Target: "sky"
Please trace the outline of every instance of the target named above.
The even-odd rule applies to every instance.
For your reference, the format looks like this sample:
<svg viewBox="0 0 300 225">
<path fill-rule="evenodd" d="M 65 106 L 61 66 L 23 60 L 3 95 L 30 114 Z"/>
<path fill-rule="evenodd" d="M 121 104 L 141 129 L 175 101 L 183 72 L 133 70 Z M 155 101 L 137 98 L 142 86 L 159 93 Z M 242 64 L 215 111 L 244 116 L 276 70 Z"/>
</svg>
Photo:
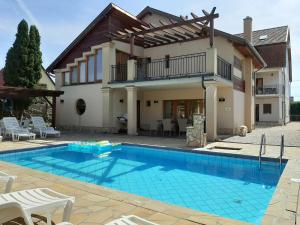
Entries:
<svg viewBox="0 0 300 225">
<path fill-rule="evenodd" d="M 43 56 L 43 64 L 45 69 L 111 1 L 101 0 L 0 0 L 0 68 L 4 67 L 6 54 L 8 50 L 13 44 L 18 23 L 24 18 L 30 25 L 33 24 L 37 26 L 40 32 L 41 38 L 41 48 Z M 259 1 L 223 0 L 124 0 L 116 0 L 112 2 L 136 16 L 144 7 L 149 6 L 177 15 L 186 15 L 190 16 L 191 11 L 202 16 L 202 9 L 209 11 L 215 6 L 218 7 L 216 11 L 221 16 L 215 22 L 215 27 L 229 33 L 235 34 L 243 31 L 243 18 L 250 15 L 253 19 L 253 30 L 262 29 L 286 25 L 290 26 L 292 52 L 293 74 L 293 79 L 291 91 L 296 100 L 300 101 L 300 16 L 298 15 L 300 6 L 300 0 L 261 0 Z"/>
</svg>

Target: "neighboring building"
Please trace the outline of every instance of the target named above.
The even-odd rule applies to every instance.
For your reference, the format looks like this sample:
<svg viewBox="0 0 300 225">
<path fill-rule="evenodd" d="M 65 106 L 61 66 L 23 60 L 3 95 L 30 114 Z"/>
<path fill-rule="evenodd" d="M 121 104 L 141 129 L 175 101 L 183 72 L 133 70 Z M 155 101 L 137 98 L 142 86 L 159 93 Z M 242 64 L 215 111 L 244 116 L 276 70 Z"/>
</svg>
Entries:
<svg viewBox="0 0 300 225">
<path fill-rule="evenodd" d="M 56 79 L 56 89 L 64 91 L 64 95 L 58 98 L 57 105 L 57 125 L 64 127 L 76 127 L 114 132 L 118 131 L 121 125 L 117 118 L 128 113 L 128 134 L 136 135 L 140 130 L 155 129 L 163 119 L 171 119 L 175 122 L 179 118 L 186 118 L 191 120 L 194 113 L 206 113 L 206 125 L 209 140 L 215 140 L 218 134 L 235 134 L 241 125 L 246 125 L 251 132 L 255 125 L 255 73 L 267 67 L 265 55 L 259 53 L 252 42 L 252 19 L 248 17 L 244 19 L 244 28 L 245 38 L 230 34 L 216 29 L 204 28 L 197 22 L 202 18 L 194 16 L 194 19 L 181 18 L 149 7 L 145 8 L 138 16 L 134 16 L 111 3 L 92 22 L 58 57 L 46 70 L 55 73 Z"/>
<path fill-rule="evenodd" d="M 37 85 L 37 88 L 52 90 L 55 90 L 55 85 L 54 80 L 49 73 L 47 73 L 43 66 L 41 72 L 41 77 Z M 4 73 L 4 69 L 1 69 L 0 72 L 0 86 L 4 86 L 5 82 L 4 83 L 4 78 L 5 74 Z"/>
<path fill-rule="evenodd" d="M 271 28 L 262 30 L 254 31 L 252 35 L 253 44 L 257 50 L 264 59 L 268 66 L 256 73 L 256 88 L 255 111 L 256 123 L 287 124 L 290 120 L 289 114 L 290 110 L 290 99 L 291 91 L 290 93 L 292 78 L 290 35 L 288 26 L 283 26 L 281 27 Z M 243 37 L 240 33 L 238 36 Z"/>
</svg>

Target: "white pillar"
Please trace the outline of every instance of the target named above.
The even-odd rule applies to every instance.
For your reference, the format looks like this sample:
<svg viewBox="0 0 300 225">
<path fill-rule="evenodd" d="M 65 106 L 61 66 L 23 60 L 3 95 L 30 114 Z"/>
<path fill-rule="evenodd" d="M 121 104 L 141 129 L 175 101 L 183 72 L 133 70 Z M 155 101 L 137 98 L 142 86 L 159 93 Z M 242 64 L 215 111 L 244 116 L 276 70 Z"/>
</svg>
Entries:
<svg viewBox="0 0 300 225">
<path fill-rule="evenodd" d="M 255 107 L 254 103 L 255 101 L 254 92 L 253 87 L 254 89 L 253 70 L 253 66 L 252 59 L 250 58 L 246 58 L 244 61 L 244 68 L 243 66 L 244 71 L 245 89 L 245 102 L 244 100 L 245 106 L 245 112 L 244 110 L 245 116 L 245 124 L 247 127 L 249 132 L 251 132 L 254 127 L 255 121 L 254 112 L 255 114 L 254 107 Z"/>
<path fill-rule="evenodd" d="M 217 73 L 217 49 L 213 47 L 212 48 L 208 48 L 206 52 L 206 72 L 208 73 L 212 73 L 214 75 L 218 74 Z"/>
<path fill-rule="evenodd" d="M 206 127 L 207 137 L 209 141 L 215 141 L 217 137 L 217 87 L 214 85 L 208 85 L 206 88 Z"/>
<path fill-rule="evenodd" d="M 109 43 L 102 44 L 102 54 L 103 74 L 102 85 L 105 86 L 111 81 L 111 66 L 116 64 L 116 51 L 113 43 L 109 42 Z"/>
<path fill-rule="evenodd" d="M 130 87 L 126 87 L 127 93 L 127 112 L 128 116 L 127 129 L 127 134 L 130 135 L 137 135 L 137 88 L 133 86 L 128 86 Z"/>
<path fill-rule="evenodd" d="M 131 59 L 127 61 L 127 79 L 128 81 L 132 81 L 135 80 L 136 76 L 136 71 L 135 67 L 136 63 L 136 60 L 132 59 Z"/>
<path fill-rule="evenodd" d="M 108 132 L 109 131 L 111 130 L 109 129 L 113 127 L 112 122 L 112 89 L 110 88 L 103 88 L 101 89 L 103 101 L 102 113 L 103 119 L 102 118 L 104 128 L 108 128 Z"/>
</svg>

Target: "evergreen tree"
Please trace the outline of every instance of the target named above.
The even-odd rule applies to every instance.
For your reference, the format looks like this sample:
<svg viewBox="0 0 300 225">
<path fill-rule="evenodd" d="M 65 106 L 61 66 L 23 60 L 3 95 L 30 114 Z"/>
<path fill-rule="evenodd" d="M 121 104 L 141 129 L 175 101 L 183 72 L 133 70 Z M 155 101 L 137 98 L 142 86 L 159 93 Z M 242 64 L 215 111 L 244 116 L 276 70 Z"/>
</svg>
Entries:
<svg viewBox="0 0 300 225">
<path fill-rule="evenodd" d="M 27 21 L 23 20 L 19 23 L 15 41 L 12 48 L 10 48 L 7 54 L 5 68 L 4 72 L 5 74 L 4 78 L 5 82 L 6 85 L 11 86 L 28 87 L 30 82 L 29 83 L 27 78 L 28 64 L 28 45 L 29 41 L 28 30 L 28 26 Z"/>
<path fill-rule="evenodd" d="M 29 65 L 28 69 L 28 73 L 27 77 L 30 78 L 30 86 L 32 87 L 40 80 L 41 76 L 42 58 L 42 54 L 40 50 L 40 36 L 37 28 L 34 25 L 30 27 L 29 36 L 29 46 L 28 44 L 29 56 L 28 61 Z"/>
</svg>

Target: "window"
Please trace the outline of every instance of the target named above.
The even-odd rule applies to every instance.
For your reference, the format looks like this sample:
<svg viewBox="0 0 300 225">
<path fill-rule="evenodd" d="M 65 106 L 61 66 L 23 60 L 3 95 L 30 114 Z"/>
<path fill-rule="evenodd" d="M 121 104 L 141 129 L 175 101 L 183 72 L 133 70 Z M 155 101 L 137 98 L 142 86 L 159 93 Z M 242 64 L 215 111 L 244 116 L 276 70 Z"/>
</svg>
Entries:
<svg viewBox="0 0 300 225">
<path fill-rule="evenodd" d="M 70 85 L 70 72 L 65 72 L 63 75 L 64 81 L 63 79 L 64 85 L 68 86 L 66 85 Z"/>
<path fill-rule="evenodd" d="M 87 62 L 83 61 L 79 63 L 80 73 L 80 83 L 85 83 L 86 81 L 86 63 Z"/>
<path fill-rule="evenodd" d="M 270 104 L 263 104 L 263 113 L 266 114 L 270 114 L 272 113 L 271 110 L 272 112 L 271 108 L 272 110 L 272 105 Z"/>
<path fill-rule="evenodd" d="M 170 67 L 170 55 L 166 55 L 165 58 L 165 67 L 168 68 Z"/>
<path fill-rule="evenodd" d="M 84 100 L 82 99 L 78 99 L 76 103 L 76 111 L 78 115 L 81 115 L 85 112 L 86 108 L 86 104 Z"/>
<path fill-rule="evenodd" d="M 93 82 L 95 78 L 95 67 L 94 60 L 95 62 L 94 56 L 89 56 L 88 59 L 88 82 Z"/>
<path fill-rule="evenodd" d="M 72 67 L 71 70 L 71 83 L 74 84 L 78 83 L 78 71 L 77 67 Z"/>
<path fill-rule="evenodd" d="M 102 59 L 102 49 L 100 49 L 97 51 L 96 58 L 96 80 L 102 80 L 103 76 L 103 72 Z"/>
<path fill-rule="evenodd" d="M 173 116 L 173 101 L 164 101 L 164 109 L 163 118 L 166 119 L 171 119 Z"/>
<path fill-rule="evenodd" d="M 192 100 L 168 100 L 164 101 L 163 116 L 163 118 L 168 118 L 175 119 L 182 118 L 186 118 L 191 121 L 192 121 L 194 113 L 195 114 L 203 113 L 204 105 L 204 100 L 200 99 L 201 100 L 193 99 L 195 100 L 190 99 Z"/>
</svg>

